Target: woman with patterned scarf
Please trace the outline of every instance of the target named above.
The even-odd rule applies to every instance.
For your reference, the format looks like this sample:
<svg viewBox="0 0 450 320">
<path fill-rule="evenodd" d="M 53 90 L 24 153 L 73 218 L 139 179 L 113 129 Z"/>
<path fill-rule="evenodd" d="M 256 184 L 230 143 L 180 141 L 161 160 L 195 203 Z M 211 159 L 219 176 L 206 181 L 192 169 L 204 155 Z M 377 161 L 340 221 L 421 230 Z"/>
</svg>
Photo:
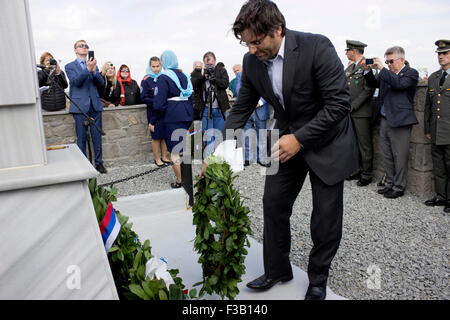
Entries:
<svg viewBox="0 0 450 320">
<path fill-rule="evenodd" d="M 193 120 L 193 102 L 192 97 L 193 89 L 190 77 L 179 70 L 177 57 L 174 52 L 166 49 L 161 56 L 161 60 L 164 70 L 158 79 L 155 91 L 153 105 L 153 112 L 151 122 L 152 126 L 157 120 L 163 120 L 165 127 L 165 137 L 167 148 L 171 155 L 171 160 L 173 163 L 173 169 L 177 179 L 171 186 L 173 188 L 181 188 L 181 177 L 180 156 L 186 144 L 186 134 Z"/>
<path fill-rule="evenodd" d="M 119 87 L 120 91 L 120 97 L 119 104 L 122 106 L 129 105 L 133 105 L 140 104 L 140 89 L 136 81 L 132 79 L 129 67 L 123 64 L 119 69 L 117 75 L 117 79 L 120 85 Z"/>
</svg>

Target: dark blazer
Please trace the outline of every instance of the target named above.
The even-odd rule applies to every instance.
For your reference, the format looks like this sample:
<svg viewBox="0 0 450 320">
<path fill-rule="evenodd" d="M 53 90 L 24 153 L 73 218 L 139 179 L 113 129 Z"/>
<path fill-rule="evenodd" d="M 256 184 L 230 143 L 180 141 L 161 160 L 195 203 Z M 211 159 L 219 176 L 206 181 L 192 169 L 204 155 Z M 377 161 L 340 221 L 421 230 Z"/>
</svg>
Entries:
<svg viewBox="0 0 450 320">
<path fill-rule="evenodd" d="M 254 110 L 260 97 L 273 106 L 277 120 L 276 128 L 280 129 L 280 135 L 294 134 L 303 147 L 300 151 L 311 170 L 323 181 L 329 185 L 333 185 L 346 179 L 357 168 L 357 151 L 350 116 L 350 97 L 347 82 L 342 63 L 338 57 L 334 47 L 328 38 L 319 35 L 286 30 L 283 72 L 283 95 L 286 111 L 281 105 L 273 92 L 272 86 L 265 64 L 254 56 L 247 53 L 244 58 L 241 87 L 236 101 L 225 123 L 223 133 L 227 129 L 233 129 L 242 128 Z"/>
<path fill-rule="evenodd" d="M 43 109 L 47 111 L 55 111 L 64 110 L 66 107 L 66 97 L 64 91 L 68 86 L 68 83 L 64 71 L 61 70 L 61 74 L 54 77 L 54 82 L 57 82 L 58 84 L 53 83 L 49 84 L 47 83 L 49 74 L 46 70 L 40 70 L 38 73 L 39 87 L 42 87 L 48 85 L 50 86 L 50 89 L 43 92 L 41 96 L 41 104 Z"/>
<path fill-rule="evenodd" d="M 440 85 L 440 80 L 442 73 L 442 69 L 431 74 L 428 80 L 428 85 L 424 110 L 424 134 L 431 134 L 431 143 L 438 145 L 450 145 L 450 76 L 447 77 L 442 87 Z"/>
<path fill-rule="evenodd" d="M 70 98 L 77 103 L 83 112 L 87 113 L 89 110 L 91 101 L 95 111 L 101 111 L 103 110 L 97 88 L 97 86 L 104 86 L 104 80 L 96 66 L 97 71 L 95 75 L 91 72 L 82 68 L 79 64 L 77 60 L 65 65 L 65 70 L 70 82 Z M 81 113 L 71 102 L 69 112 L 72 113 Z"/>
<path fill-rule="evenodd" d="M 153 126 L 157 121 L 162 120 L 166 123 L 182 122 L 193 121 L 193 104 L 192 95 L 188 100 L 182 101 L 178 101 L 170 100 L 170 98 L 179 97 L 180 95 L 180 91 L 173 80 L 164 74 L 158 77 L 153 100 L 153 109 L 150 122 Z M 184 74 L 174 69 L 170 69 L 174 71 L 179 79 L 182 88 L 187 88 L 188 79 Z"/>
<path fill-rule="evenodd" d="M 228 74 L 225 68 L 216 66 L 215 71 L 215 90 L 216 98 L 220 109 L 224 112 L 230 108 L 228 97 L 226 90 L 229 85 L 229 79 Z M 191 80 L 193 85 L 194 91 L 194 107 L 196 110 L 201 111 L 205 108 L 206 104 L 205 100 L 204 95 L 206 91 L 206 78 L 202 75 L 200 70 L 194 69 L 191 75 Z"/>
<path fill-rule="evenodd" d="M 369 72 L 364 76 L 368 85 L 374 88 L 379 88 L 379 93 L 373 111 L 372 120 L 374 124 L 381 115 L 380 111 L 383 104 L 385 109 L 386 119 L 390 127 L 400 127 L 419 123 L 414 112 L 414 96 L 416 91 L 419 75 L 416 70 L 406 65 L 398 75 L 393 73 L 384 67 L 376 78 L 372 72 Z"/>
</svg>

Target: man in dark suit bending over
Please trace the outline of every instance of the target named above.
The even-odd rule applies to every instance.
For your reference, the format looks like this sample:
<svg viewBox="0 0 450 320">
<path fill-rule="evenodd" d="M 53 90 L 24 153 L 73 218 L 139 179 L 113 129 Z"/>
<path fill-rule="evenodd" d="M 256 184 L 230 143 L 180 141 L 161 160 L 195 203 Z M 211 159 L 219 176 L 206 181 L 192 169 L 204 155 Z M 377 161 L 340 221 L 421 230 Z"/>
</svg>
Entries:
<svg viewBox="0 0 450 320">
<path fill-rule="evenodd" d="M 325 36 L 298 32 L 286 29 L 284 17 L 272 1 L 264 0 L 249 0 L 241 9 L 233 26 L 233 32 L 242 45 L 248 47 L 249 51 L 244 57 L 241 90 L 224 126 L 224 131 L 243 127 L 255 109 L 260 96 L 275 108 L 280 138 L 274 146 L 274 157 L 279 156 L 280 164 L 278 172 L 274 175 L 267 175 L 263 199 L 264 211 L 264 275 L 246 285 L 253 289 L 268 289 L 278 282 L 290 281 L 293 277 L 289 257 L 291 236 L 290 231 L 290 219 L 293 205 L 302 187 L 307 174 L 309 173 L 313 196 L 313 209 L 311 223 L 313 246 L 309 258 L 308 274 L 310 283 L 305 299 L 325 299 L 327 279 L 331 262 L 338 249 L 342 233 L 343 199 L 343 181 L 357 168 L 357 153 L 350 117 L 350 96 L 344 69 L 331 42 Z"/>
</svg>

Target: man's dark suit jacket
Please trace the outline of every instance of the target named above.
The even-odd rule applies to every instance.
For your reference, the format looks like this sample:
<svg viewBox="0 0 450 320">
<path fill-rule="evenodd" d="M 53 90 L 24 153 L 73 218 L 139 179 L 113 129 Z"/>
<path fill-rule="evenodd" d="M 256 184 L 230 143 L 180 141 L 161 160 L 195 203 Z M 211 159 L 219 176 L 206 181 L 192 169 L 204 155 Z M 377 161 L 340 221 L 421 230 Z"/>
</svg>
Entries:
<svg viewBox="0 0 450 320">
<path fill-rule="evenodd" d="M 386 68 L 382 69 L 377 78 L 370 72 L 364 75 L 368 85 L 375 88 L 379 88 L 379 92 L 373 112 L 372 119 L 374 124 L 381 115 L 380 111 L 383 104 L 385 109 L 386 119 L 390 127 L 400 127 L 419 123 L 414 112 L 414 96 L 416 91 L 419 75 L 416 70 L 406 65 L 398 75 L 393 73 Z"/>
<path fill-rule="evenodd" d="M 280 131 L 280 136 L 292 133 L 302 145 L 301 153 L 312 171 L 324 182 L 329 185 L 333 185 L 346 179 L 357 168 L 357 152 L 350 117 L 350 96 L 346 78 L 342 64 L 331 42 L 325 36 L 286 30 L 283 69 L 283 95 L 286 111 L 282 106 L 274 94 L 266 65 L 255 56 L 248 53 L 244 56 L 241 88 L 237 99 L 225 123 L 223 133 L 227 129 L 235 129 L 242 128 L 254 110 L 261 96 L 274 107 L 277 120 L 277 127 Z"/>
</svg>

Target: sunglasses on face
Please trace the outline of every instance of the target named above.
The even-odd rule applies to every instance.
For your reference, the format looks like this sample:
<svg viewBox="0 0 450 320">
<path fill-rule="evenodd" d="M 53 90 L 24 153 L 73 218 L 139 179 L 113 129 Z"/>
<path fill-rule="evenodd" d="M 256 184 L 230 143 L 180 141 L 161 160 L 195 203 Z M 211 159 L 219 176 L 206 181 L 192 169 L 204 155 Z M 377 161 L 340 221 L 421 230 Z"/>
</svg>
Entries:
<svg viewBox="0 0 450 320">
<path fill-rule="evenodd" d="M 393 64 L 395 61 L 400 59 L 401 58 L 397 58 L 395 59 L 387 60 L 386 59 L 385 64 L 390 65 L 388 64 Z"/>
<path fill-rule="evenodd" d="M 86 44 L 78 44 L 77 47 L 80 48 L 84 48 L 89 49 L 89 46 Z"/>
<path fill-rule="evenodd" d="M 121 72 L 125 72 L 127 73 L 130 71 L 127 69 L 122 69 Z"/>
</svg>

